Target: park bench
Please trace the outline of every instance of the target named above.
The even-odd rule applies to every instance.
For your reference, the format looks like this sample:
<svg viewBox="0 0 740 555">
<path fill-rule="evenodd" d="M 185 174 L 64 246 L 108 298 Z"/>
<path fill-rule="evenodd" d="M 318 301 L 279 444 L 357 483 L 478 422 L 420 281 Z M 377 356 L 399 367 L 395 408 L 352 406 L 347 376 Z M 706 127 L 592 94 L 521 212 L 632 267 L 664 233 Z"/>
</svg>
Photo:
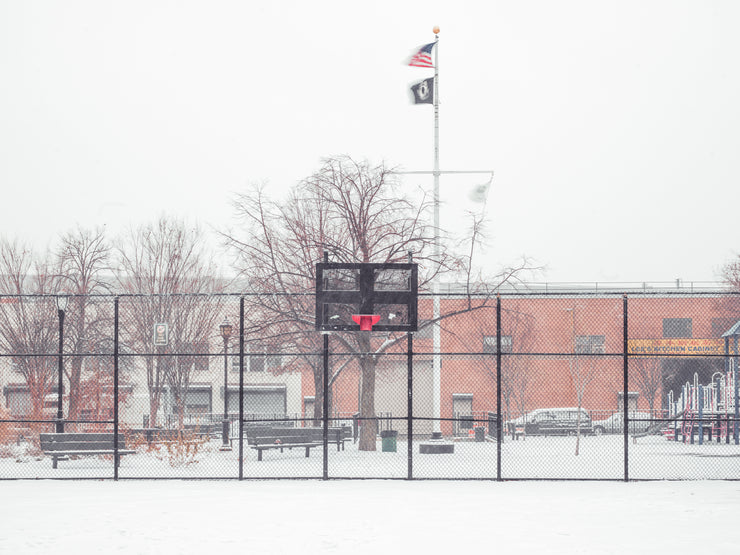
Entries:
<svg viewBox="0 0 740 555">
<path fill-rule="evenodd" d="M 258 461 L 262 461 L 262 454 L 264 450 L 279 449 L 281 453 L 286 449 L 299 448 L 305 448 L 305 456 L 309 458 L 310 449 L 321 446 L 323 444 L 312 441 L 307 441 L 306 434 L 282 434 L 278 436 L 264 436 L 252 438 L 248 438 L 248 443 L 252 449 L 258 450 Z"/>
<path fill-rule="evenodd" d="M 262 451 L 270 449 L 279 449 L 282 453 L 285 448 L 302 447 L 306 449 L 306 456 L 309 456 L 311 448 L 323 445 L 323 428 L 274 426 L 262 425 L 258 426 L 245 426 L 244 430 L 248 445 L 258 451 L 258 460 L 262 461 Z M 344 443 L 350 438 L 350 429 L 346 427 L 333 427 L 328 429 L 328 443 L 333 443 L 337 445 L 337 451 L 344 450 Z M 239 437 L 231 437 L 232 446 L 234 440 Z"/>
<path fill-rule="evenodd" d="M 73 456 L 114 455 L 114 433 L 41 433 L 40 438 L 40 447 L 45 454 L 52 456 L 53 468 L 56 469 L 58 460 Z M 134 454 L 136 450 L 126 449 L 124 435 L 118 434 L 118 455 Z"/>
<path fill-rule="evenodd" d="M 328 443 L 337 445 L 337 451 L 343 450 L 345 449 L 344 442 L 350 439 L 351 432 L 349 427 L 344 426 L 340 427 L 332 427 L 328 428 Z M 323 443 L 323 428 L 297 428 L 311 431 L 311 436 L 315 442 Z"/>
<path fill-rule="evenodd" d="M 184 425 L 185 431 L 200 437 L 217 437 L 221 435 L 223 428 L 222 422 L 216 423 L 187 424 Z"/>
<path fill-rule="evenodd" d="M 244 430 L 244 435 L 247 439 L 248 444 L 253 443 L 252 439 L 264 437 L 270 437 L 282 439 L 285 436 L 290 436 L 297 435 L 302 438 L 304 442 L 314 442 L 323 443 L 323 428 L 319 427 L 297 427 L 275 426 L 264 425 L 256 426 L 245 425 Z M 337 445 L 337 451 L 345 449 L 345 442 L 349 440 L 351 436 L 351 428 L 346 426 L 340 427 L 332 427 L 328 428 L 328 443 Z M 232 445 L 234 441 L 238 441 L 238 436 L 233 436 L 229 438 Z"/>
</svg>

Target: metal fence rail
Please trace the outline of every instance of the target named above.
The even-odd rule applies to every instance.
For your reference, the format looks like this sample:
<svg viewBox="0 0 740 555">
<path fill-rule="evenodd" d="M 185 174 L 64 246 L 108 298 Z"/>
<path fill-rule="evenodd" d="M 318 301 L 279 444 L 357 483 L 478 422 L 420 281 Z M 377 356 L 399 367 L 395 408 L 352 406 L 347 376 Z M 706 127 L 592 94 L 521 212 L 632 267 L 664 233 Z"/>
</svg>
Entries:
<svg viewBox="0 0 740 555">
<path fill-rule="evenodd" d="M 323 335 L 284 322 L 268 325 L 249 310 L 251 297 L 246 295 L 106 296 L 73 298 L 63 309 L 54 296 L 0 296 L 0 479 L 40 478 L 77 479 L 418 479 L 503 480 L 534 479 L 579 480 L 740 479 L 740 408 L 737 373 L 740 366 L 740 296 L 716 290 L 638 291 L 625 294 L 557 290 L 467 298 L 451 292 L 442 297 L 441 350 L 432 349 L 427 296 L 420 296 L 420 330 L 412 335 L 369 335 L 363 351 L 341 334 Z"/>
</svg>

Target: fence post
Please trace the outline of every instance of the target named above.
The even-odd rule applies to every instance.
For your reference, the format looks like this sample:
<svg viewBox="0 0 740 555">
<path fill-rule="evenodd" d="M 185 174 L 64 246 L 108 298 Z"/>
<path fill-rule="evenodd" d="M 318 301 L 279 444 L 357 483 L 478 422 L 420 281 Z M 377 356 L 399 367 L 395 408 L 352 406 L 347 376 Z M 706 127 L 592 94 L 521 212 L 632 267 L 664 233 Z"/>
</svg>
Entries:
<svg viewBox="0 0 740 555">
<path fill-rule="evenodd" d="M 496 400 L 497 422 L 496 426 L 497 440 L 497 481 L 502 481 L 501 466 L 501 462 L 502 450 L 501 446 L 502 438 L 502 423 L 501 406 L 502 402 L 501 387 L 502 383 L 501 368 L 501 301 L 500 294 L 497 294 L 496 313 L 496 331 L 497 335 L 496 340 L 497 351 L 496 360 L 496 371 L 497 395 Z"/>
<path fill-rule="evenodd" d="M 114 458 L 114 481 L 118 481 L 119 459 L 119 446 L 118 442 L 119 424 L 119 329 L 119 298 L 115 296 L 114 303 L 114 321 L 113 378 L 114 382 L 113 401 L 113 436 Z"/>
<path fill-rule="evenodd" d="M 699 445 L 703 445 L 703 418 L 704 390 L 703 385 L 699 385 L 697 394 L 698 400 L 697 404 L 698 406 L 698 424 L 699 422 L 698 431 L 698 437 Z"/>
<path fill-rule="evenodd" d="M 408 461 L 407 480 L 413 480 L 413 447 L 412 443 L 413 439 L 413 334 L 407 331 L 407 453 Z"/>
<path fill-rule="evenodd" d="M 243 480 L 244 458 L 244 370 L 244 345 L 245 341 L 244 324 L 244 296 L 240 297 L 239 322 L 239 421 L 238 425 L 239 435 L 239 480 Z M 226 388 L 224 391 L 224 400 L 226 400 Z"/>
<path fill-rule="evenodd" d="M 734 395 L 734 418 L 733 433 L 735 446 L 740 443 L 739 429 L 738 429 L 740 417 L 740 397 L 738 379 L 738 363 L 740 363 L 740 358 L 738 358 L 738 336 L 734 334 L 734 347 L 735 361 L 733 371 Z"/>
<path fill-rule="evenodd" d="M 324 332 L 323 337 L 323 479 L 328 481 L 328 421 L 329 403 L 328 397 L 329 365 L 329 334 Z"/>
<path fill-rule="evenodd" d="M 623 296 L 623 393 L 623 433 L 624 455 L 624 482 L 629 481 L 629 444 L 628 440 L 629 422 L 629 410 L 628 412 L 629 399 L 628 386 L 629 388 L 628 371 L 628 300 L 626 292 Z"/>
</svg>

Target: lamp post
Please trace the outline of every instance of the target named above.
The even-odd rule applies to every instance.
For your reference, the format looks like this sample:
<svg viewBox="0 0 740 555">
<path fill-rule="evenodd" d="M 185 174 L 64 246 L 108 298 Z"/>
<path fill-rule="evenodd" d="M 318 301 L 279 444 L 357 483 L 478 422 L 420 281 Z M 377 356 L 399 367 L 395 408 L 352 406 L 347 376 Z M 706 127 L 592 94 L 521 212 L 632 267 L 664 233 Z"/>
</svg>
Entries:
<svg viewBox="0 0 740 555">
<path fill-rule="evenodd" d="M 226 317 L 224 321 L 220 326 L 220 332 L 224 342 L 224 411 L 222 427 L 222 445 L 220 449 L 222 451 L 230 451 L 231 449 L 229 442 L 229 431 L 230 425 L 228 417 L 228 342 L 232 332 L 232 326 Z"/>
<path fill-rule="evenodd" d="M 57 406 L 56 433 L 64 433 L 63 412 L 63 333 L 65 312 L 68 302 L 68 296 L 57 296 L 56 301 L 58 312 L 59 327 L 58 370 L 58 385 Z"/>
</svg>

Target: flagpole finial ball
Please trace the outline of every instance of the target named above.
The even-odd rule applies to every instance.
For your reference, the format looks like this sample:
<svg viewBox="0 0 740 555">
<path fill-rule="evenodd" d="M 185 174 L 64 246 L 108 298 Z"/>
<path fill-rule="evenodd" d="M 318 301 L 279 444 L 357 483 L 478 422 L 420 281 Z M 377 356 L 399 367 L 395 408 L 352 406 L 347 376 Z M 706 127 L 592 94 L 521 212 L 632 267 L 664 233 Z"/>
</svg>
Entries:
<svg viewBox="0 0 740 555">
<path fill-rule="evenodd" d="M 435 34 L 439 34 L 440 30 L 439 26 L 434 26 L 433 29 L 433 33 Z"/>
</svg>

